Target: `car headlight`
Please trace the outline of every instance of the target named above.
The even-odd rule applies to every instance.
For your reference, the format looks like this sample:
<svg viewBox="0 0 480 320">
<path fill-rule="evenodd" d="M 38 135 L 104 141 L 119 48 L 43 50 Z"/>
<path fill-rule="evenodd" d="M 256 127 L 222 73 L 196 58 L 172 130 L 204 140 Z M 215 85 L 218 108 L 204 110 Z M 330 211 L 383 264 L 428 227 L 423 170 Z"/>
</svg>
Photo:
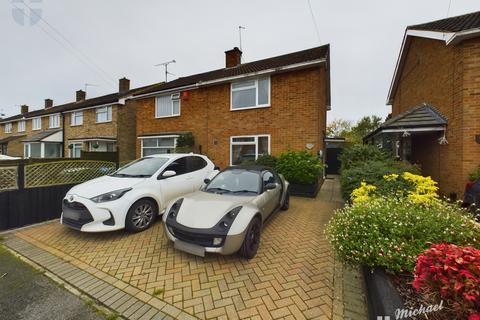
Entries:
<svg viewBox="0 0 480 320">
<path fill-rule="evenodd" d="M 122 189 L 113 191 L 96 196 L 90 199 L 94 202 L 99 203 L 111 201 L 116 200 L 120 198 L 126 193 L 131 190 L 133 189 L 131 188 L 124 188 L 126 189 Z"/>
<path fill-rule="evenodd" d="M 231 226 L 236 217 L 242 208 L 242 206 L 238 206 L 229 211 L 221 220 L 219 224 L 219 226 L 225 229 L 229 229 Z"/>
<path fill-rule="evenodd" d="M 176 218 L 177 215 L 183 201 L 183 198 L 179 199 L 171 206 L 171 207 L 168 213 L 168 218 Z"/>
</svg>

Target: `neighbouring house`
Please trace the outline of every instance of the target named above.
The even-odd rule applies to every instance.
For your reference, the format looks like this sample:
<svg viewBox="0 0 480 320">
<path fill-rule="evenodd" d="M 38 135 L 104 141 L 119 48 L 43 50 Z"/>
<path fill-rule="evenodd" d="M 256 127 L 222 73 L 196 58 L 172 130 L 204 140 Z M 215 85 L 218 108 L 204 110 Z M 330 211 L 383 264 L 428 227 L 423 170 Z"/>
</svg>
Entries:
<svg viewBox="0 0 480 320">
<path fill-rule="evenodd" d="M 326 113 L 330 108 L 330 90 L 329 45 L 319 47 L 247 63 L 242 63 L 242 52 L 237 48 L 225 52 L 225 67 L 220 69 L 184 77 L 137 91 L 127 103 L 133 105 L 136 111 L 137 157 L 161 153 L 174 152 L 177 140 L 182 134 L 191 133 L 195 141 L 194 150 L 207 155 L 220 167 L 239 164 L 247 160 L 255 160 L 258 156 L 267 154 L 276 155 L 288 150 L 308 150 L 316 154 L 324 154 L 325 145 Z"/>
<path fill-rule="evenodd" d="M 100 152 L 118 152 L 118 161 L 126 161 L 135 159 L 135 111 L 125 105 L 125 98 L 136 92 L 130 89 L 130 81 L 123 77 L 119 82 L 119 88 L 118 92 L 98 97 L 87 99 L 84 91 L 80 90 L 76 92 L 76 101 L 54 106 L 52 99 L 46 99 L 44 109 L 28 112 L 28 106 L 23 106 L 20 114 L 0 120 L 0 147 L 3 154 L 28 158 L 57 158 L 61 157 L 80 158 L 81 151 Z"/>
<path fill-rule="evenodd" d="M 439 182 L 440 190 L 444 195 L 461 198 L 470 172 L 480 164 L 480 12 L 464 15 L 407 27 L 388 96 L 387 104 L 392 108 L 391 118 L 377 130 L 366 137 L 365 141 L 390 149 L 397 158 L 407 160 L 420 166 L 423 174 L 428 175 Z"/>
</svg>

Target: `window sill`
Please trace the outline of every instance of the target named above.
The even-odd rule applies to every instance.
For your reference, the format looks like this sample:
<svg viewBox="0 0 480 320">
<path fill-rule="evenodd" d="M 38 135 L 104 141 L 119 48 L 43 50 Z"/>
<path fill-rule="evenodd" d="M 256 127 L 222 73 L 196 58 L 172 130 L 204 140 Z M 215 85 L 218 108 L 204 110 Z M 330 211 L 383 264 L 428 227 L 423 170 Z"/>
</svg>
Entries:
<svg viewBox="0 0 480 320">
<path fill-rule="evenodd" d="M 96 124 L 101 124 L 110 123 L 113 121 L 111 120 L 107 121 L 102 121 L 98 122 L 97 120 Z"/>
<path fill-rule="evenodd" d="M 230 107 L 230 111 L 240 111 L 245 110 L 258 109 L 265 108 L 269 108 L 272 106 L 269 104 L 265 105 L 263 105 L 248 107 L 236 108 Z"/>
<path fill-rule="evenodd" d="M 49 127 L 49 129 L 57 129 L 61 127 L 59 126 L 55 127 Z"/>
<path fill-rule="evenodd" d="M 181 116 L 179 113 L 178 115 L 174 115 L 162 116 L 155 116 L 155 119 L 170 118 L 180 117 Z"/>
<path fill-rule="evenodd" d="M 32 127 L 32 131 L 37 131 L 41 130 L 41 128 L 33 129 Z"/>
<path fill-rule="evenodd" d="M 72 125 L 71 123 L 70 127 L 78 127 L 84 125 L 82 124 L 74 124 Z"/>
</svg>

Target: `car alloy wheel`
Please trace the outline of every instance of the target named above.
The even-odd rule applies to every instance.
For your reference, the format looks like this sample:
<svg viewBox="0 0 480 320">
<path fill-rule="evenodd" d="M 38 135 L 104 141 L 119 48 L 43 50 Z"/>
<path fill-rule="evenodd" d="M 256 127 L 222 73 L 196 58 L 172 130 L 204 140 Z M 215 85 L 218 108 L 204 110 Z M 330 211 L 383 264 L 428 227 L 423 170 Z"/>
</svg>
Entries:
<svg viewBox="0 0 480 320">
<path fill-rule="evenodd" d="M 261 231 L 261 220 L 257 217 L 251 221 L 243 243 L 240 249 L 239 254 L 244 257 L 248 259 L 253 258 L 256 254 L 260 243 Z"/>
<path fill-rule="evenodd" d="M 132 232 L 139 232 L 144 230 L 150 227 L 155 220 L 158 213 L 157 208 L 155 203 L 149 199 L 141 199 L 134 203 L 130 208 L 127 214 L 125 225 L 126 229 Z"/>
<path fill-rule="evenodd" d="M 142 229 L 149 225 L 151 223 L 153 216 L 153 211 L 154 211 L 151 205 L 149 204 L 142 204 L 135 209 L 134 214 L 132 218 L 133 223 L 137 228 L 141 228 Z"/>
<path fill-rule="evenodd" d="M 290 193 L 287 189 L 287 193 L 286 193 L 284 202 L 281 208 L 283 210 L 287 210 L 289 209 Z"/>
</svg>

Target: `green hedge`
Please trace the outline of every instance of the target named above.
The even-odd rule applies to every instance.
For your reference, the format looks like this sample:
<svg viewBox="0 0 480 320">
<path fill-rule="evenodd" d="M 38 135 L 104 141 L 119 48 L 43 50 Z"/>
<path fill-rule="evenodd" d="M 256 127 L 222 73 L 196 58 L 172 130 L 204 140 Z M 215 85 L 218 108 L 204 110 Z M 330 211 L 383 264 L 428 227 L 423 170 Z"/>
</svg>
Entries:
<svg viewBox="0 0 480 320">
<path fill-rule="evenodd" d="M 376 147 L 371 145 L 355 145 L 345 149 L 340 157 L 341 164 L 341 177 L 340 179 L 342 195 L 345 200 L 349 200 L 351 192 L 355 189 L 360 186 L 361 182 L 363 181 L 381 188 L 386 183 L 393 184 L 382 179 L 384 175 L 395 174 L 401 174 L 405 172 L 410 172 L 416 174 L 420 173 L 418 168 L 407 163 L 393 160 L 387 154 Z M 393 183 L 404 184 L 406 182 L 400 179 Z"/>
</svg>

